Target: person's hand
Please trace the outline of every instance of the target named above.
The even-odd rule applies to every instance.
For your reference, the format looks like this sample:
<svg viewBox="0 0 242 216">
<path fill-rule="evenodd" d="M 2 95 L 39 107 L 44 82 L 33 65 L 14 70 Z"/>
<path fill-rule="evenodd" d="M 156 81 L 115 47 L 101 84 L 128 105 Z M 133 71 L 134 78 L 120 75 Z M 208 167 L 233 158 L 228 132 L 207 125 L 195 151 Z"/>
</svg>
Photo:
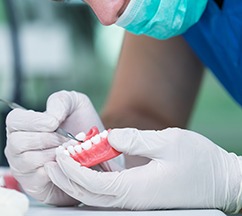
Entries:
<svg viewBox="0 0 242 216">
<path fill-rule="evenodd" d="M 5 149 L 5 153 L 11 168 L 12 173 L 22 186 L 24 191 L 36 199 L 49 204 L 62 205 L 73 205 L 80 202 L 72 198 L 52 183 L 44 168 L 44 164 L 51 161 L 55 161 L 55 148 L 62 144 L 66 139 L 54 132 L 59 126 L 74 134 L 76 134 L 82 131 L 87 132 L 93 125 L 98 126 L 99 130 L 103 130 L 103 126 L 95 110 L 87 96 L 80 93 L 74 92 L 61 91 L 53 94 L 48 98 L 46 112 L 36 112 L 29 110 L 15 109 L 9 113 L 6 120 L 7 130 L 7 145 Z M 110 166 L 106 166 L 107 168 L 111 170 Z"/>
<path fill-rule="evenodd" d="M 57 153 L 57 160 L 58 164 L 54 163 L 46 164 L 46 169 L 50 177 L 54 183 L 71 196 L 87 205 L 107 207 L 115 207 L 139 210 L 183 208 L 217 208 L 227 212 L 237 212 L 241 207 L 241 182 L 242 178 L 241 171 L 241 163 L 240 158 L 233 154 L 227 152 L 203 136 L 191 131 L 174 128 L 169 128 L 161 131 L 141 131 L 134 129 L 113 129 L 108 138 L 111 145 L 117 150 L 130 155 L 139 155 L 153 159 L 146 165 L 125 170 L 118 172 L 98 172 L 81 166 L 71 158 L 61 153 Z"/>
</svg>

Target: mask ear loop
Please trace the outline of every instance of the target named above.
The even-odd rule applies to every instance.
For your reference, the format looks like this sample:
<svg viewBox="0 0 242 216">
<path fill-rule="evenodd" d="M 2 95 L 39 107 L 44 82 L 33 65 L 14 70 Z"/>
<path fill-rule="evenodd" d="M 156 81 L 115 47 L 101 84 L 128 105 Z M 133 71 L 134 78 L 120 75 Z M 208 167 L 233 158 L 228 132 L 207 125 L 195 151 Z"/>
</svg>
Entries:
<svg viewBox="0 0 242 216">
<path fill-rule="evenodd" d="M 128 25 L 134 20 L 144 1 L 145 0 L 130 0 L 130 1 L 127 7 L 123 13 L 118 19 L 115 24 L 121 27 L 124 27 Z"/>
</svg>

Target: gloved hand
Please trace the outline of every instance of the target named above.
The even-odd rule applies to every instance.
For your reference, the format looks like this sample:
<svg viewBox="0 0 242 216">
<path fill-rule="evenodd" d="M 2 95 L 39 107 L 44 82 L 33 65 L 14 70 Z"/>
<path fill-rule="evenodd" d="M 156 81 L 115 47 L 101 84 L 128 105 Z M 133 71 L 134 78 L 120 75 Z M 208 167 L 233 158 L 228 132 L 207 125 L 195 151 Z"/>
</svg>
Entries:
<svg viewBox="0 0 242 216">
<path fill-rule="evenodd" d="M 87 132 L 93 125 L 98 126 L 99 130 L 103 130 L 103 126 L 95 110 L 87 96 L 80 93 L 74 92 L 60 91 L 50 96 L 47 102 L 46 113 L 16 109 L 10 112 L 6 119 L 7 131 L 7 145 L 5 151 L 12 172 L 15 177 L 20 183 L 26 193 L 27 193 L 36 199 L 49 204 L 62 205 L 73 205 L 80 202 L 72 198 L 52 183 L 44 168 L 44 164 L 51 161 L 55 161 L 55 148 L 67 140 L 54 132 L 59 126 L 74 134 L 83 131 Z"/>
<path fill-rule="evenodd" d="M 110 144 L 117 150 L 130 155 L 138 155 L 150 158 L 152 160 L 146 165 L 124 170 L 120 172 L 98 172 L 81 166 L 71 158 L 61 153 L 57 154 L 57 163 L 50 163 L 46 164 L 46 169 L 50 177 L 54 183 L 71 196 L 81 201 L 85 204 L 93 206 L 112 207 L 116 207 L 140 210 L 157 209 L 188 208 L 217 208 L 227 212 L 233 212 L 238 211 L 241 207 L 242 200 L 241 193 L 241 182 L 242 178 L 241 169 L 241 159 L 235 155 L 227 152 L 203 136 L 191 131 L 174 128 L 170 128 L 160 131 L 141 131 L 134 129 L 113 129 L 108 137 Z"/>
<path fill-rule="evenodd" d="M 15 190 L 14 190 L 3 188 L 0 187 L 0 205 L 1 215 L 8 216 L 24 216 L 28 209 L 29 202 L 26 196 Z"/>
</svg>

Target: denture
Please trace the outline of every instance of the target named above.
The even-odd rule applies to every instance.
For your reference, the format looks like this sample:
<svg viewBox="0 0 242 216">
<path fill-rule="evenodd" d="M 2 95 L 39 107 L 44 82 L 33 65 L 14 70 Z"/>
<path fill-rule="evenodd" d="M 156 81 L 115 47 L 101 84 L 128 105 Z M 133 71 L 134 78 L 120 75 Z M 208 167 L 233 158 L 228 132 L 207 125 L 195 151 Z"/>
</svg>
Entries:
<svg viewBox="0 0 242 216">
<path fill-rule="evenodd" d="M 18 191 L 22 191 L 21 190 L 20 186 L 18 182 L 12 175 L 13 174 L 6 174 L 8 173 L 4 174 L 3 176 L 0 176 L 0 187 L 8 188 L 9 189 L 13 189 Z"/>
<path fill-rule="evenodd" d="M 112 130 L 104 130 L 104 131 L 100 133 L 97 127 L 93 126 L 90 130 L 86 135 L 83 131 L 76 135 L 77 139 L 82 141 L 84 142 L 79 142 L 74 140 L 70 140 L 57 148 L 57 151 L 62 151 L 67 155 L 73 158 L 73 159 L 81 164 L 81 166 L 90 167 L 94 166 L 100 163 L 104 162 L 120 155 L 121 153 L 115 150 L 109 143 L 107 138 L 109 133 Z"/>
</svg>

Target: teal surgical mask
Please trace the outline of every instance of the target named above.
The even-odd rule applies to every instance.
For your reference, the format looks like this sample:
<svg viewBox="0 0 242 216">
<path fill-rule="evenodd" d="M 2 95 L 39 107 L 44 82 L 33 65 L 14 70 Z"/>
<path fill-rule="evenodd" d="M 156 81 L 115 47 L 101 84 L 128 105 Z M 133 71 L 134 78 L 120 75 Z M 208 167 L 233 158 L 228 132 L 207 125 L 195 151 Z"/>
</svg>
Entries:
<svg viewBox="0 0 242 216">
<path fill-rule="evenodd" d="M 157 39 L 165 39 L 182 34 L 190 27 L 198 21 L 203 13 L 207 4 L 208 0 L 131 0 L 129 4 L 124 12 L 118 20 L 116 24 L 130 32 L 138 35 L 142 35 L 142 34 L 153 37 Z"/>
</svg>

